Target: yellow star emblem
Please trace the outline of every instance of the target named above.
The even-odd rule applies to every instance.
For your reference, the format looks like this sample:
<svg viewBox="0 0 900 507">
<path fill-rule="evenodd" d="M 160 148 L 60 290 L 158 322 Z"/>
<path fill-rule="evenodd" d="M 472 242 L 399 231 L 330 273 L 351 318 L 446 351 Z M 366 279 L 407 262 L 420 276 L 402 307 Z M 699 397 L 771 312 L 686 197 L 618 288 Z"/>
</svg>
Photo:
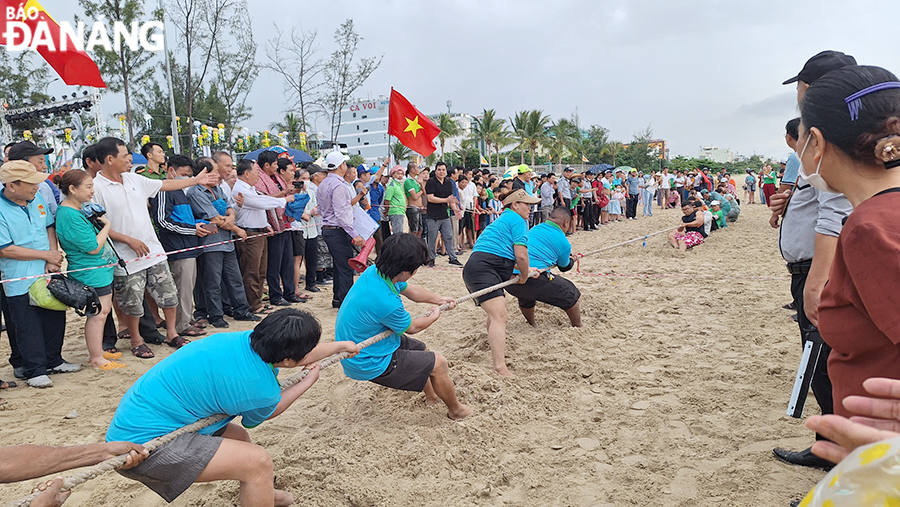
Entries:
<svg viewBox="0 0 900 507">
<path fill-rule="evenodd" d="M 404 132 L 411 132 L 415 139 L 418 130 L 425 128 L 419 124 L 419 118 L 417 115 L 414 119 L 410 120 L 409 118 L 405 118 L 408 124 Z"/>
</svg>

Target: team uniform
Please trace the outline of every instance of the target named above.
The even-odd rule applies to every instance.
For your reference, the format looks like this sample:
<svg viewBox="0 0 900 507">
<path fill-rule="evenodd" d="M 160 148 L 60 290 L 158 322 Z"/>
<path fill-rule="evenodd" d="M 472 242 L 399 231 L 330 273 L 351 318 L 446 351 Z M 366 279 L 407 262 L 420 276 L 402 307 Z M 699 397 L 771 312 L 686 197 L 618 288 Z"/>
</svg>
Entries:
<svg viewBox="0 0 900 507">
<path fill-rule="evenodd" d="M 567 311 L 578 303 L 581 294 L 572 282 L 562 277 L 545 271 L 538 278 L 529 278 L 525 284 L 514 284 L 505 289 L 519 300 L 519 308 L 534 308 L 537 300 Z M 567 271 L 572 268 L 571 245 L 567 239 L 563 230 L 554 222 L 548 221 L 534 227 L 529 231 L 527 242 L 529 258 L 529 266 L 542 270 L 556 266 L 562 271 Z M 520 273 L 517 269 L 513 273 Z"/>
<path fill-rule="evenodd" d="M 507 281 L 512 277 L 515 261 L 514 245 L 528 246 L 528 227 L 526 221 L 512 209 L 505 209 L 501 215 L 487 227 L 477 239 L 472 252 L 463 270 L 463 279 L 470 293 Z M 503 289 L 498 289 L 475 299 L 478 304 L 503 295 Z"/>
</svg>

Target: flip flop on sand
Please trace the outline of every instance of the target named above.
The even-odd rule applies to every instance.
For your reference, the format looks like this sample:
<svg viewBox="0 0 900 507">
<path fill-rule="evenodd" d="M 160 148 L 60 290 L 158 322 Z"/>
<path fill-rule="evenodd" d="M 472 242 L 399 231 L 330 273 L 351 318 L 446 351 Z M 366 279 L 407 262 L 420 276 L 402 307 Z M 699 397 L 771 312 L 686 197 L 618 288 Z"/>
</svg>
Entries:
<svg viewBox="0 0 900 507">
<path fill-rule="evenodd" d="M 118 359 L 122 357 L 122 353 L 115 350 L 114 352 L 110 351 L 105 351 L 103 355 L 104 359 L 110 360 L 114 359 Z"/>
<path fill-rule="evenodd" d="M 111 361 L 101 366 L 93 369 L 107 371 L 123 368 L 127 367 L 127 365 L 123 363 L 113 362 L 115 361 Z"/>
<path fill-rule="evenodd" d="M 146 359 L 154 358 L 155 356 L 153 352 L 149 348 L 146 344 L 142 344 L 141 346 L 135 347 L 131 349 L 133 355 L 139 358 Z"/>
<path fill-rule="evenodd" d="M 173 348 L 179 349 L 191 341 L 186 339 L 181 336 L 176 336 L 170 340 L 164 341 L 163 343 Z"/>
</svg>

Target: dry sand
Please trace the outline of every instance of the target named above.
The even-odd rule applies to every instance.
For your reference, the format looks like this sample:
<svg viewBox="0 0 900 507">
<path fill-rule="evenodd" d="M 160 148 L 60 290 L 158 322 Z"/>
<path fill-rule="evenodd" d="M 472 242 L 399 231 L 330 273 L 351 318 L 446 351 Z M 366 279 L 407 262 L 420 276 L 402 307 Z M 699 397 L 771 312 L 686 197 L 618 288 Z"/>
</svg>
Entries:
<svg viewBox="0 0 900 507">
<path fill-rule="evenodd" d="M 538 305 L 536 330 L 527 326 L 509 297 L 508 360 L 516 379 L 501 378 L 491 372 L 482 311 L 470 303 L 446 315 L 418 337 L 448 357 L 460 399 L 476 412 L 463 422 L 451 422 L 441 407 L 425 407 L 423 394 L 396 391 L 347 379 L 337 367 L 324 371 L 318 383 L 285 414 L 249 432 L 274 458 L 278 486 L 292 492 L 299 504 L 320 506 L 639 505 L 725 506 L 785 505 L 806 493 L 824 473 L 779 463 L 770 452 L 775 445 L 799 450 L 812 443 L 812 434 L 784 413 L 800 354 L 798 329 L 781 306 L 789 300 L 789 283 L 764 206 L 745 206 L 740 221 L 684 255 L 671 249 L 662 235 L 583 260 L 582 271 L 710 276 L 706 278 L 569 276 L 581 288 L 585 328 L 571 329 L 562 311 Z M 43 391 L 24 387 L 1 393 L 10 402 L 0 414 L 0 443 L 70 445 L 101 441 L 119 399 L 138 376 L 154 363 L 126 356 L 127 369 L 111 372 L 86 371 L 54 377 L 55 387 Z M 76 489 L 67 505 L 115 506 L 120 505 L 162 506 L 165 502 L 140 484 L 109 473 Z M 677 224 L 681 210 L 658 210 L 653 218 L 618 223 L 572 237 L 575 252 L 585 252 Z M 237 483 L 194 485 L 173 506 L 237 505 Z M 422 269 L 412 281 L 455 297 L 466 292 L 458 270 Z M 334 320 L 328 288 L 300 308 L 312 311 L 322 322 L 325 340 L 331 340 Z M 72 313 L 63 355 L 70 361 L 86 363 L 80 319 Z M 0 487 L 0 505 L 26 493 L 35 481 Z M 11 367 L 3 365 L 0 378 L 12 379 Z M 417 314 L 427 307 L 410 303 L 406 308 Z M 153 347 L 160 358 L 171 352 L 165 347 Z M 2 339 L 0 357 L 8 356 L 8 344 Z M 230 330 L 247 329 L 245 323 L 233 323 Z M 75 409 L 81 417 L 63 419 Z M 814 413 L 812 397 L 806 413 Z"/>
</svg>

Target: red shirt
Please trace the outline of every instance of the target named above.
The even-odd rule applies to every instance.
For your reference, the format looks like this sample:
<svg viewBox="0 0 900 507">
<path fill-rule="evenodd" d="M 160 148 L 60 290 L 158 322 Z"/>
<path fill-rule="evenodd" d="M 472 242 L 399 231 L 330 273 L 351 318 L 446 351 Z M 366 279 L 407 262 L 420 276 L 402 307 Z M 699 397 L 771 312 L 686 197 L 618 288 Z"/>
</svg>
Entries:
<svg viewBox="0 0 900 507">
<path fill-rule="evenodd" d="M 839 237 L 836 254 L 829 280 L 824 289 L 819 310 L 819 329 L 823 339 L 833 348 L 828 361 L 828 369 L 833 388 L 834 413 L 847 417 L 853 415 L 843 407 L 842 400 L 848 395 L 867 395 L 862 386 L 863 381 L 872 377 L 900 378 L 900 192 L 875 195 L 858 206 L 848 218 Z"/>
</svg>

